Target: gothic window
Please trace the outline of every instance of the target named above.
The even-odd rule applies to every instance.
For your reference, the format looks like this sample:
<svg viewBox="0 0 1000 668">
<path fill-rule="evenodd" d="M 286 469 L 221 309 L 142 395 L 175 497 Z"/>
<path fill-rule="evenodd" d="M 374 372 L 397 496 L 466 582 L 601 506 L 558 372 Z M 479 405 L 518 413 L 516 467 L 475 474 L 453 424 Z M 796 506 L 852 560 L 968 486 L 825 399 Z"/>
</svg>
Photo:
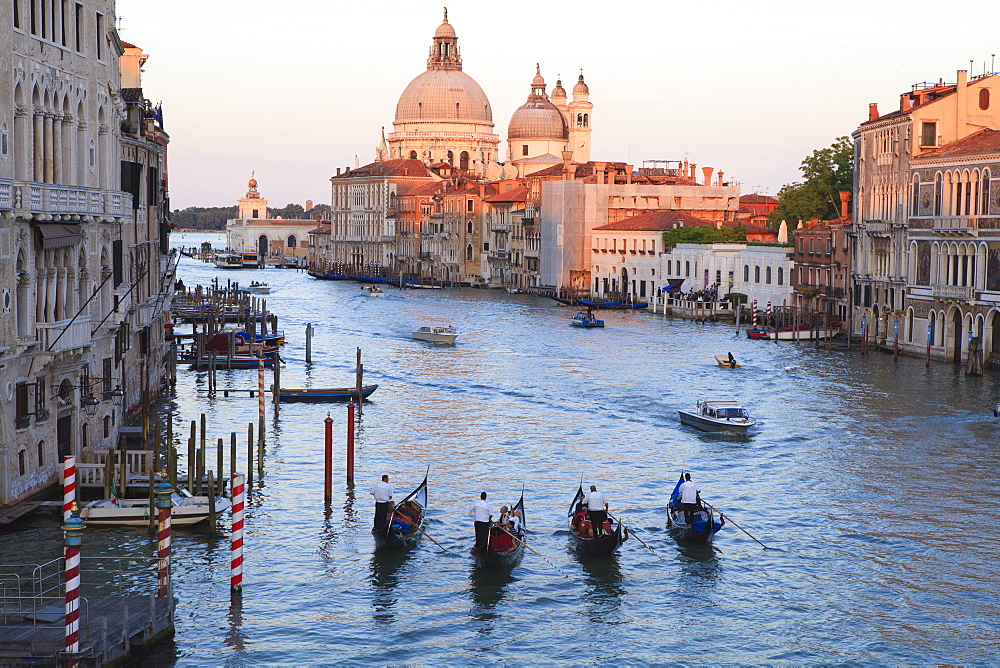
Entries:
<svg viewBox="0 0 1000 668">
<path fill-rule="evenodd" d="M 777 270 L 777 284 L 779 285 L 783 285 L 783 279 L 784 281 L 783 272 L 783 268 L 779 267 Z"/>
<path fill-rule="evenodd" d="M 0 159 L 6 162 L 9 158 L 10 151 L 9 146 L 9 130 L 6 121 L 3 121 L 0 125 Z"/>
<path fill-rule="evenodd" d="M 472 261 L 473 259 L 473 248 L 471 244 L 468 244 L 466 250 L 466 260 L 468 261 Z"/>
<path fill-rule="evenodd" d="M 981 203 L 980 208 L 981 215 L 989 215 L 990 213 L 989 195 L 990 187 L 990 171 L 986 168 L 981 175 L 980 192 Z"/>
<path fill-rule="evenodd" d="M 469 234 L 473 234 L 473 223 L 471 220 L 467 222 L 467 233 Z"/>
<path fill-rule="evenodd" d="M 934 188 L 934 215 L 938 216 L 942 215 L 942 188 L 943 190 L 942 176 L 939 172 L 935 175 Z"/>
<path fill-rule="evenodd" d="M 911 210 L 910 215 L 914 216 L 918 215 L 919 208 L 919 175 L 915 174 L 911 184 Z"/>
<path fill-rule="evenodd" d="M 410 151 L 409 158 L 412 159 L 417 159 L 417 152 L 415 151 Z"/>
<path fill-rule="evenodd" d="M 88 149 L 89 161 L 89 166 L 92 172 L 96 165 L 96 150 L 95 143 L 93 137 L 89 141 Z"/>
<path fill-rule="evenodd" d="M 771 284 L 772 276 L 772 274 L 771 267 L 766 267 L 765 270 L 765 283 L 767 284 Z"/>
</svg>

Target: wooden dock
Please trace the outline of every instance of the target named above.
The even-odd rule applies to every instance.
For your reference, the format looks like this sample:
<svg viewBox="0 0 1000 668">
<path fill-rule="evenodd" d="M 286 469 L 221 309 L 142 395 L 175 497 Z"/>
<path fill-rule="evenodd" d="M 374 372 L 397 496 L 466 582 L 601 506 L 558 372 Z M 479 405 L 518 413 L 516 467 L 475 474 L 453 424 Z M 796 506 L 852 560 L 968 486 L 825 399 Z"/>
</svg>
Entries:
<svg viewBox="0 0 1000 668">
<path fill-rule="evenodd" d="M 45 504 L 45 502 L 39 501 L 23 501 L 12 506 L 0 508 L 0 528 L 12 523 L 37 509 Z"/>
<path fill-rule="evenodd" d="M 66 659 L 78 658 L 81 666 L 101 666 L 125 657 L 135 650 L 173 634 L 174 603 L 172 599 L 156 597 L 152 594 L 146 597 L 89 596 L 80 598 L 80 652 L 74 657 L 64 653 L 64 603 L 57 599 L 47 599 L 44 606 L 31 605 L 38 599 L 21 600 L 20 605 L 7 598 L 0 610 L 0 665 L 22 665 L 61 666 Z"/>
</svg>

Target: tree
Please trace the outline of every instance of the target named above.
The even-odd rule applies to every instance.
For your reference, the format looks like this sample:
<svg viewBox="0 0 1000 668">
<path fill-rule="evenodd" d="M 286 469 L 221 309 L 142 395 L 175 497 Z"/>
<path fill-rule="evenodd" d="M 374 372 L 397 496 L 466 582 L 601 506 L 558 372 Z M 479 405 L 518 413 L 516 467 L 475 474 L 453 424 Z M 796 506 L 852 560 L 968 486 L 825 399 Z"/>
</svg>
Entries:
<svg viewBox="0 0 1000 668">
<path fill-rule="evenodd" d="M 277 218 L 297 220 L 303 219 L 304 209 L 300 204 L 291 203 L 282 208 L 277 208 L 269 207 L 269 211 L 272 218 Z"/>
<path fill-rule="evenodd" d="M 789 221 L 817 219 L 832 220 L 840 217 L 839 204 L 839 191 L 852 189 L 854 177 L 854 162 L 853 145 L 847 135 L 836 139 L 830 147 L 817 150 L 803 160 L 799 168 L 805 180 L 783 186 L 778 193 L 779 205 L 769 216 L 770 223 L 776 227 L 782 220 Z"/>
<path fill-rule="evenodd" d="M 746 241 L 746 231 L 741 225 L 731 228 L 717 228 L 711 225 L 703 225 L 701 226 L 692 226 L 680 227 L 663 233 L 663 242 L 666 247 L 672 247 L 679 243 L 693 243 L 700 244 L 724 242 Z"/>
</svg>

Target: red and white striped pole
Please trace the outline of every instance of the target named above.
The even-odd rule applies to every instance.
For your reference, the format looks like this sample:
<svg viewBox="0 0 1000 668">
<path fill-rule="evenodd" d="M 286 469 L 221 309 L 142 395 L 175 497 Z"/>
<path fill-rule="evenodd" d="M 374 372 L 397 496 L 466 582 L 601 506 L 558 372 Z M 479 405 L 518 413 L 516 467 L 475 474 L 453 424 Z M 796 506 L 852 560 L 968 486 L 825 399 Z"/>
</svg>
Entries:
<svg viewBox="0 0 1000 668">
<path fill-rule="evenodd" d="M 76 478 L 75 457 L 71 456 L 65 456 L 63 470 L 63 493 L 64 499 L 63 508 L 64 522 L 70 519 L 76 499 Z"/>
<path fill-rule="evenodd" d="M 755 298 L 752 303 L 752 325 L 753 329 L 757 329 L 758 314 L 758 310 L 757 306 L 758 302 Z"/>
<path fill-rule="evenodd" d="M 161 598 L 169 598 L 171 589 L 170 585 L 171 573 L 171 529 L 172 489 L 168 482 L 162 480 L 155 485 L 155 502 L 158 513 L 157 531 L 158 545 L 157 553 L 158 561 L 158 591 L 157 596 Z"/>
<path fill-rule="evenodd" d="M 771 302 L 772 301 L 768 300 L 766 306 L 766 326 L 772 326 L 772 307 Z"/>
<path fill-rule="evenodd" d="M 65 535 L 65 635 L 64 650 L 69 656 L 65 664 L 67 667 L 74 668 L 79 665 L 79 661 L 74 657 L 79 651 L 79 602 L 81 578 L 81 568 L 80 551 L 84 522 L 79 516 L 72 514 L 64 523 L 62 529 Z"/>
<path fill-rule="evenodd" d="M 232 519 L 231 542 L 231 593 L 238 594 L 242 592 L 243 566 L 244 524 L 245 490 L 245 475 L 234 473 L 232 485 Z"/>
</svg>

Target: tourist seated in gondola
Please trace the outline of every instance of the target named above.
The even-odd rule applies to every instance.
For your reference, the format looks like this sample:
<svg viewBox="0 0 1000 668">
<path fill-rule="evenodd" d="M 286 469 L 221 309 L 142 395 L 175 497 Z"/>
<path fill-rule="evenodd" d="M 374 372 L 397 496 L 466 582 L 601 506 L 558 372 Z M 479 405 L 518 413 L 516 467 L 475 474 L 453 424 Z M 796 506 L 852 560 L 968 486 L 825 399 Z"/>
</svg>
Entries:
<svg viewBox="0 0 1000 668">
<path fill-rule="evenodd" d="M 581 528 L 584 522 L 587 521 L 588 511 L 587 505 L 581 502 L 577 504 L 576 511 L 573 520 L 573 529 L 582 534 L 582 530 Z"/>
<path fill-rule="evenodd" d="M 520 533 L 521 521 L 521 516 L 520 511 L 514 510 L 508 515 L 507 524 L 509 530 L 516 535 Z"/>
<path fill-rule="evenodd" d="M 495 550 L 499 552 L 507 552 L 515 547 L 515 542 L 509 533 L 498 526 L 493 526 L 490 532 L 490 546 Z"/>
</svg>

